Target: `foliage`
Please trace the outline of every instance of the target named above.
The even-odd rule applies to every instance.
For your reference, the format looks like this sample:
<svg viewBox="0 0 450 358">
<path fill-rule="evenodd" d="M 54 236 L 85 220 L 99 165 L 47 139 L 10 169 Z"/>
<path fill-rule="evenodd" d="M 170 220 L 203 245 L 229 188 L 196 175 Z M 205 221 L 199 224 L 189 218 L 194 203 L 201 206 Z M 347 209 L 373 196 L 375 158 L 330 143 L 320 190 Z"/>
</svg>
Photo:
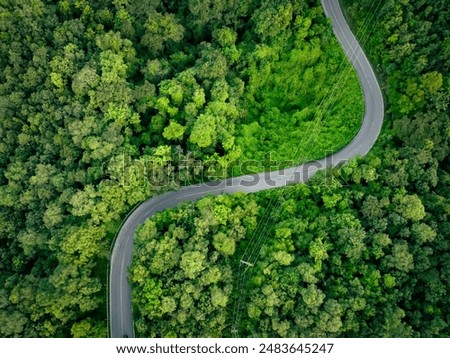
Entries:
<svg viewBox="0 0 450 358">
<path fill-rule="evenodd" d="M 257 45 L 249 58 L 248 85 L 244 100 L 244 107 L 248 114 L 242 125 L 238 126 L 238 133 L 236 141 L 243 151 L 242 161 L 251 160 L 261 164 L 255 166 L 255 171 L 259 172 L 266 169 L 267 153 L 271 154 L 271 160 L 287 163 L 299 163 L 323 157 L 341 148 L 355 136 L 360 126 L 363 110 L 362 94 L 356 74 L 344 55 L 322 13 L 315 7 L 306 13 L 296 17 L 289 29 L 290 36 L 281 36 L 267 44 Z"/>
<path fill-rule="evenodd" d="M 200 328 L 196 326 L 186 331 L 177 316 L 178 311 L 167 320 L 174 320 L 171 334 L 178 336 L 230 336 L 235 328 L 242 337 L 298 337 L 309 336 L 328 337 L 449 337 L 449 296 L 450 284 L 448 136 L 450 126 L 449 113 L 448 11 L 445 1 L 360 1 L 346 0 L 347 13 L 376 66 L 386 95 L 386 127 L 376 147 L 366 158 L 354 160 L 339 168 L 317 174 L 309 183 L 245 196 L 240 195 L 207 199 L 209 211 L 202 211 L 200 202 L 166 212 L 149 220 L 159 230 L 154 239 L 157 243 L 167 230 L 188 229 L 192 222 L 210 225 L 216 207 L 227 206 L 233 213 L 236 206 L 244 211 L 253 208 L 248 221 L 241 221 L 243 236 L 226 255 L 219 243 L 235 238 L 234 223 L 203 232 L 204 247 L 210 257 L 217 257 L 212 266 L 225 274 L 232 268 L 232 290 L 225 293 L 221 315 L 227 321 L 219 325 L 204 307 L 212 307 L 212 301 L 205 305 L 201 300 L 208 296 L 206 285 L 196 278 L 192 280 L 178 273 L 181 269 L 175 264 L 167 280 L 177 280 L 178 285 L 194 285 L 204 294 L 190 304 L 192 312 L 207 312 Z M 290 16 L 290 6 L 279 6 L 279 12 L 263 8 L 254 14 L 286 26 L 286 17 Z M 140 336 L 167 335 L 166 329 L 150 329 L 157 323 L 155 317 L 139 315 Z M 263 131 L 259 122 L 242 127 L 246 137 Z M 143 242 L 138 241 L 138 256 L 149 256 Z M 375 29 L 371 36 L 364 35 L 368 22 Z M 140 297 L 141 287 L 134 284 L 133 296 Z M 210 321 L 216 329 L 204 331 Z M 269 82 L 276 79 L 276 75 L 262 79 Z M 183 253 L 184 240 L 178 244 Z M 170 292 L 170 284 L 162 289 Z M 257 139 L 248 145 L 258 145 Z M 241 264 L 241 259 L 253 265 Z M 143 309 L 135 303 L 136 311 Z M 263 22 L 257 29 L 265 29 Z"/>
<path fill-rule="evenodd" d="M 242 157 L 242 150 L 236 138 L 253 103 L 247 102 L 251 71 L 261 71 L 251 63 L 261 45 L 294 54 L 293 41 L 296 18 L 306 19 L 311 12 L 320 24 L 325 20 L 315 5 L 294 1 L 274 6 L 272 2 L 191 0 L 95 1 L 90 0 L 10 1 L 0 1 L 0 257 L 0 335 L 6 337 L 29 337 L 106 336 L 106 274 L 110 243 L 123 217 L 136 203 L 160 192 L 178 188 L 180 184 L 199 180 L 195 158 L 203 160 L 204 169 L 216 175 L 226 176 L 228 167 Z M 185 273 L 192 278 L 202 275 L 209 259 L 197 248 L 183 256 Z M 279 27 L 277 32 L 292 44 L 282 50 L 275 42 L 265 14 L 273 14 Z M 150 311 L 162 309 L 168 312 L 174 309 L 172 300 L 149 295 L 145 302 L 153 307 Z M 234 243 L 218 235 L 215 244 L 224 255 L 233 255 Z M 222 288 L 216 287 L 213 296 L 219 308 L 224 304 Z M 318 34 L 315 38 L 326 53 L 331 46 Z M 146 282 L 148 291 L 156 290 L 159 284 Z M 192 265 L 192 258 L 202 258 L 204 265 Z M 269 65 L 281 59 L 266 59 Z"/>
<path fill-rule="evenodd" d="M 349 80 L 337 89 L 340 96 L 327 97 L 326 88 L 333 88 L 335 71 L 343 58 L 317 1 L 256 1 L 166 0 L 160 1 L 22 0 L 0 2 L 0 332 L 1 337 L 98 337 L 106 335 L 106 273 L 110 244 L 121 220 L 133 205 L 151 196 L 197 179 L 196 156 L 211 173 L 227 175 L 223 170 L 247 159 L 263 160 L 268 150 L 278 159 L 302 160 L 342 146 L 356 132 L 362 109 L 360 91 L 346 61 L 341 74 Z M 387 126 L 374 155 L 343 167 L 340 172 L 316 178 L 316 185 L 257 195 L 209 198 L 154 217 L 140 229 L 133 275 L 136 330 L 143 336 L 229 336 L 234 306 L 241 297 L 244 308 L 237 323 L 240 334 L 250 336 L 448 336 L 449 238 L 448 213 L 449 62 L 450 46 L 446 1 L 346 1 L 348 12 L 379 72 L 387 97 Z M 245 291 L 236 280 L 240 259 L 254 236 L 265 238 L 255 247 L 261 255 L 253 270 L 245 270 Z M 373 36 L 364 37 L 367 14 L 376 14 Z M 284 209 L 268 216 L 263 213 L 275 202 Z M 319 179 L 345 182 L 323 187 Z M 319 101 L 326 97 L 332 102 L 320 111 Z M 305 144 L 320 134 L 313 151 Z M 261 223 L 272 223 L 265 235 L 261 235 Z"/>
</svg>

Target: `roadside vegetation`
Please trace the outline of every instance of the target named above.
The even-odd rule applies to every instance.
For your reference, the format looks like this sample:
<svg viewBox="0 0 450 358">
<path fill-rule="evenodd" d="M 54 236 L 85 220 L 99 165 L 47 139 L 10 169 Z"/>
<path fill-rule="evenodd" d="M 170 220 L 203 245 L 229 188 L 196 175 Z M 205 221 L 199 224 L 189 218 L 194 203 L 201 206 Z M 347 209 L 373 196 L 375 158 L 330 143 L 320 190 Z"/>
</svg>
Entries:
<svg viewBox="0 0 450 358">
<path fill-rule="evenodd" d="M 236 334 L 243 337 L 448 337 L 450 333 L 450 255 L 449 134 L 450 42 L 448 5 L 446 1 L 361 1 L 345 0 L 344 4 L 354 28 L 376 68 L 386 95 L 386 123 L 382 135 L 373 151 L 365 158 L 351 161 L 340 169 L 316 175 L 309 183 L 255 194 L 206 198 L 157 215 L 147 221 L 137 232 L 135 255 L 131 272 L 136 329 L 139 336 L 226 337 Z"/>
<path fill-rule="evenodd" d="M 229 176 L 232 167 L 246 158 L 261 159 L 268 150 L 283 159 L 299 160 L 322 155 L 325 150 L 336 150 L 354 135 L 362 116 L 362 99 L 356 78 L 338 47 L 318 1 L 291 1 L 129 0 L 1 0 L 0 8 L 0 337 L 106 337 L 106 274 L 111 242 L 123 218 L 134 205 L 151 196 L 197 179 L 194 158 L 202 161 L 202 171 L 215 175 Z M 347 81 L 336 82 L 340 94 L 328 111 L 314 114 L 340 66 Z M 312 145 L 306 144 L 314 135 L 321 136 Z"/>
<path fill-rule="evenodd" d="M 296 17 L 297 31 L 290 34 L 271 32 L 269 45 L 257 46 L 249 58 L 248 75 L 248 85 L 243 98 L 243 107 L 246 112 L 242 122 L 237 127 L 236 143 L 242 153 L 239 162 L 253 163 L 251 171 L 260 172 L 269 169 L 270 160 L 291 165 L 322 158 L 340 149 L 350 142 L 357 133 L 360 127 L 364 109 L 362 94 L 357 76 L 344 54 L 333 34 L 330 27 L 324 20 L 323 9 L 313 8 L 304 15 Z"/>
</svg>

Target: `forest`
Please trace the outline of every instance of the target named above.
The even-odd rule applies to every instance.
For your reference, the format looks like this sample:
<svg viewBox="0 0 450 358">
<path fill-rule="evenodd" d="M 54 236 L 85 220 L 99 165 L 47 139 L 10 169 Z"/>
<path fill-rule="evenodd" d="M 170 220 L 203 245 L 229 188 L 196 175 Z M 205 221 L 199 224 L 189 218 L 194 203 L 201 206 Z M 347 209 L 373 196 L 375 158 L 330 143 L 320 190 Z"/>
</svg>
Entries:
<svg viewBox="0 0 450 358">
<path fill-rule="evenodd" d="M 450 131 L 449 108 L 450 90 L 450 46 L 449 11 L 445 1 L 361 1 L 345 0 L 346 15 L 376 68 L 386 96 L 386 122 L 382 135 L 373 151 L 367 157 L 353 160 L 340 168 L 319 173 L 306 185 L 302 184 L 249 195 L 210 197 L 156 215 L 137 230 L 136 253 L 131 271 L 136 330 L 139 336 L 154 337 L 386 337 L 450 337 L 450 223 L 448 142 Z M 368 33 L 367 27 L 373 27 L 373 34 Z"/>
<path fill-rule="evenodd" d="M 239 173 L 236 164 L 249 159 L 264 160 L 270 151 L 276 159 L 299 161 L 317 158 L 346 144 L 358 130 L 363 110 L 358 80 L 343 56 L 317 0 L 218 0 L 32 0 L 0 0 L 0 337 L 106 337 L 106 278 L 111 242 L 127 212 L 142 200 L 195 179 L 194 158 L 200 159 L 209 173 Z M 378 71 L 387 100 L 386 126 L 376 148 L 364 159 L 355 160 L 338 170 L 316 176 L 311 183 L 263 193 L 204 199 L 155 216 L 138 230 L 131 274 L 136 330 L 139 336 L 228 336 L 235 327 L 241 336 L 349 336 L 448 337 L 450 268 L 448 176 L 450 19 L 445 0 L 345 1 L 348 18 Z M 255 265 L 251 270 L 236 269 L 244 252 Z M 153 181 L 143 179 L 142 166 L 132 163 L 147 163 Z M 322 99 L 329 110 L 314 116 Z M 167 173 L 177 173 L 174 181 L 166 182 Z M 334 97 L 326 91 L 341 86 Z M 374 32 L 364 35 L 369 21 Z M 120 165 L 124 161 L 128 166 L 125 175 Z M 307 144 L 321 133 L 313 146 Z M 344 128 L 337 137 L 334 128 Z"/>
<path fill-rule="evenodd" d="M 151 196 L 198 180 L 196 163 L 200 160 L 205 178 L 231 175 L 246 158 L 261 158 L 269 136 L 276 137 L 269 150 L 286 141 L 278 156 L 292 160 L 321 156 L 325 150 L 337 150 L 354 136 L 362 117 L 362 96 L 356 77 L 343 55 L 317 1 L 274 1 L 146 0 L 0 0 L 0 337 L 106 337 L 106 279 L 111 243 L 123 219 L 132 207 Z M 340 96 L 334 99 L 335 107 L 316 118 L 311 115 L 335 80 L 333 74 L 338 72 L 349 79 L 338 84 Z M 301 137 L 304 144 L 320 130 L 326 140 L 317 145 L 314 153 L 294 153 L 288 149 L 289 140 Z M 332 129 L 337 127 L 348 128 L 337 136 Z M 253 134 L 262 141 L 253 149 Z M 315 87 L 311 88 L 312 78 L 316 78 Z M 288 75 L 294 69 L 299 76 Z"/>
</svg>

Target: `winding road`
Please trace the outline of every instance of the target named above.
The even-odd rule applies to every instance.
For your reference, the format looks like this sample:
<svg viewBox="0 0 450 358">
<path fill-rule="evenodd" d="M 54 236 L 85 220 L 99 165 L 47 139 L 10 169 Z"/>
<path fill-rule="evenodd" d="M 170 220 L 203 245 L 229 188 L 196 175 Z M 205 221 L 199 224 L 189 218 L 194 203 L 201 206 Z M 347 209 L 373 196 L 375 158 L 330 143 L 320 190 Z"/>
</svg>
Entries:
<svg viewBox="0 0 450 358">
<path fill-rule="evenodd" d="M 168 192 L 145 201 L 132 212 L 124 222 L 116 236 L 110 260 L 109 283 L 109 298 L 108 313 L 110 336 L 114 338 L 129 337 L 134 337 L 134 331 L 131 298 L 131 290 L 128 280 L 128 269 L 132 260 L 134 235 L 136 228 L 155 213 L 169 208 L 173 208 L 183 201 L 194 201 L 203 197 L 208 194 L 217 195 L 239 192 L 250 193 L 287 185 L 293 183 L 305 182 L 319 170 L 329 167 L 333 167 L 357 156 L 365 156 L 374 144 L 381 130 L 384 113 L 384 106 L 382 94 L 374 72 L 365 55 L 345 20 L 338 0 L 320 0 L 326 15 L 331 19 L 334 32 L 342 47 L 347 57 L 357 72 L 363 90 L 365 105 L 365 113 L 361 127 L 357 135 L 348 145 L 338 152 L 323 159 L 283 170 L 243 176 L 207 183 L 198 184 L 184 187 L 175 192 Z"/>
</svg>

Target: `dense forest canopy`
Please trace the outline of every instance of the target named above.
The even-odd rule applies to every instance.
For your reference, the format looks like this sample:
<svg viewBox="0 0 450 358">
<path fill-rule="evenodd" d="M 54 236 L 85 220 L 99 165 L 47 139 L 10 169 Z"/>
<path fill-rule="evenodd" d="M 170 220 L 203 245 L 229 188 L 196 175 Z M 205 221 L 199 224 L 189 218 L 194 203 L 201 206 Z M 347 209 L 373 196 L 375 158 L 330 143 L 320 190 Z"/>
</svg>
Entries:
<svg viewBox="0 0 450 358">
<path fill-rule="evenodd" d="M 447 1 L 361 1 L 345 0 L 346 13 L 378 71 L 386 96 L 386 127 L 376 147 L 366 158 L 351 161 L 340 169 L 317 174 L 309 183 L 248 195 L 209 197 L 154 216 L 137 231 L 134 262 L 131 270 L 136 331 L 141 336 L 162 337 L 230 337 L 236 329 L 240 337 L 450 337 L 450 215 L 448 144 L 449 137 L 450 61 L 450 16 Z"/>
<path fill-rule="evenodd" d="M 362 115 L 362 96 L 356 76 L 339 47 L 317 1 L 295 1 L 125 0 L 0 0 L 0 337 L 61 337 L 106 336 L 106 274 L 111 242 L 124 216 L 134 205 L 151 196 L 192 181 L 243 172 L 237 165 L 247 159 L 265 160 L 267 152 L 272 151 L 274 158 L 298 161 L 321 156 L 346 144 L 357 131 Z M 330 88 L 338 86 L 340 95 L 330 99 L 327 109 L 317 117 L 313 115 Z M 320 133 L 324 136 L 309 149 L 311 137 Z M 299 152 L 291 151 L 291 143 L 300 144 Z M 205 178 L 196 176 L 198 171 L 208 173 Z M 346 128 L 337 134 L 336 127 Z M 200 159 L 202 168 L 195 166 Z"/>
<path fill-rule="evenodd" d="M 151 196 L 197 179 L 194 158 L 200 159 L 208 173 L 231 174 L 233 165 L 249 159 L 265 160 L 268 151 L 277 159 L 307 160 L 343 146 L 357 131 L 363 110 L 359 82 L 339 48 L 317 0 L 181 0 L 98 0 L 0 0 L 0 337 L 106 337 L 106 272 L 111 242 L 124 216 L 135 204 Z M 387 126 L 377 148 L 368 158 L 315 178 L 311 185 L 252 195 L 202 199 L 197 203 L 159 214 L 139 230 L 132 274 L 136 329 L 141 336 L 228 336 L 233 323 L 242 336 L 450 336 L 448 291 L 450 277 L 448 173 L 450 20 L 446 1 L 414 0 L 346 1 L 346 9 L 359 37 L 366 33 L 368 21 L 374 30 L 362 43 L 377 66 L 387 98 Z M 254 239 L 259 238 L 255 247 L 261 250 L 254 268 L 241 275 L 236 261 Z M 152 174 L 151 185 L 144 179 L 142 162 Z M 236 308 L 236 297 L 244 291 L 242 305 Z M 330 96 L 331 87 L 340 96 Z M 176 180 L 167 182 L 170 172 Z"/>
</svg>

